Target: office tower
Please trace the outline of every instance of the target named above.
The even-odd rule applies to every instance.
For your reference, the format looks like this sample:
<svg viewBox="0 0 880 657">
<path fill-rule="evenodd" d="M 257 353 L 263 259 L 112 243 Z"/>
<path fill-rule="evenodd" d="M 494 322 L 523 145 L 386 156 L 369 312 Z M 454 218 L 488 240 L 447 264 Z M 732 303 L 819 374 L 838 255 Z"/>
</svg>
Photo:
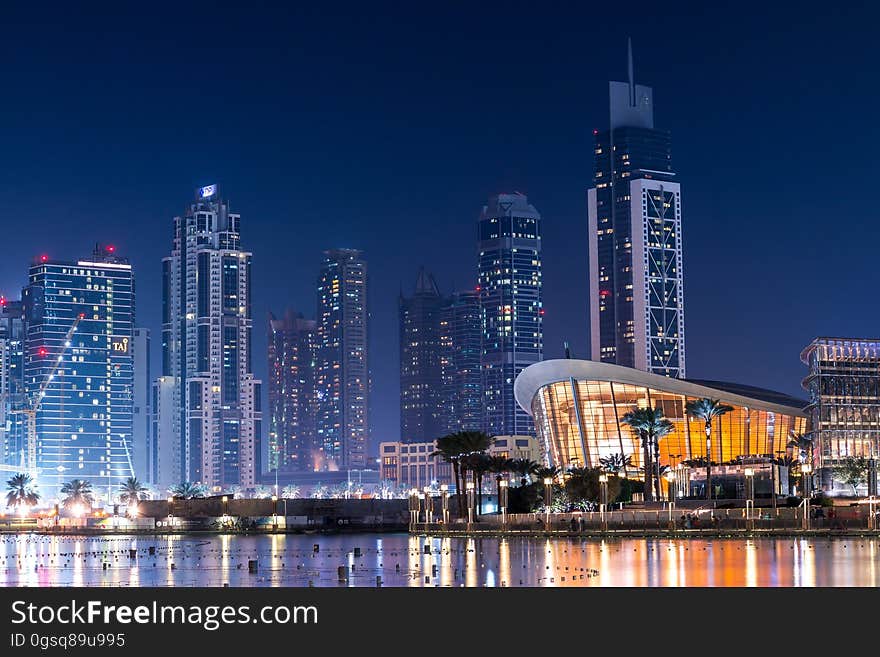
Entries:
<svg viewBox="0 0 880 657">
<path fill-rule="evenodd" d="M 482 349 L 482 320 L 480 308 L 479 291 L 463 291 L 454 293 L 446 302 L 440 312 L 440 326 L 439 330 L 441 379 L 440 404 L 442 435 L 462 431 L 481 431 L 484 425 L 482 374 L 480 366 Z"/>
<path fill-rule="evenodd" d="M 669 131 L 654 129 L 652 88 L 634 84 L 631 48 L 629 50 L 629 82 L 610 82 L 610 124 L 607 130 L 595 131 L 595 173 L 593 186 L 588 192 L 590 307 L 592 359 L 674 377 L 685 378 L 685 347 L 681 229 L 681 193 L 671 163 L 671 137 Z"/>
<path fill-rule="evenodd" d="M 304 319 L 302 315 L 288 310 L 281 320 L 269 313 L 268 356 L 269 388 L 268 393 L 270 418 L 268 464 L 269 472 L 277 469 L 290 472 L 313 471 L 317 450 L 315 375 L 317 336 L 317 321 Z"/>
<path fill-rule="evenodd" d="M 25 462 L 24 425 L 22 415 L 10 412 L 24 407 L 24 390 L 23 367 L 24 341 L 23 307 L 21 301 L 10 301 L 0 295 L 0 464 L 23 469 Z"/>
<path fill-rule="evenodd" d="M 198 482 L 217 492 L 238 484 L 246 489 L 253 488 L 260 470 L 261 382 L 253 377 L 251 361 L 251 253 L 242 249 L 240 238 L 240 215 L 231 211 L 228 201 L 222 199 L 216 184 L 199 189 L 184 215 L 174 218 L 174 235 L 171 255 L 163 259 L 163 278 L 162 377 L 171 379 L 158 384 L 159 397 L 165 391 L 163 386 L 172 385 L 172 404 L 159 402 L 158 445 L 177 444 L 177 455 L 167 459 L 160 453 L 160 463 L 176 459 L 179 466 L 177 480 Z M 174 433 L 170 438 L 161 434 L 169 427 Z M 164 416 L 165 410 L 173 413 L 173 421 Z"/>
<path fill-rule="evenodd" d="M 150 330 L 136 327 L 133 332 L 132 346 L 133 360 L 133 393 L 134 397 L 133 410 L 132 459 L 135 476 L 144 484 L 153 484 L 156 480 L 156 448 L 151 430 L 152 380 L 150 369 Z"/>
<path fill-rule="evenodd" d="M 543 350 L 540 215 L 523 194 L 517 192 L 493 196 L 484 208 L 479 220 L 479 285 L 483 335 L 481 364 L 483 376 L 484 412 L 484 431 L 492 435 L 534 435 L 535 427 L 529 415 L 517 406 L 513 391 L 515 378 L 526 367 L 541 360 Z"/>
<path fill-rule="evenodd" d="M 876 461 L 880 456 L 880 340 L 863 338 L 817 337 L 802 351 L 801 360 L 810 369 L 802 384 L 809 393 L 809 404 L 805 410 L 810 420 L 808 437 L 812 440 L 813 465 L 820 486 L 828 491 L 838 487 L 845 494 L 852 494 L 852 488 L 834 480 L 832 468 L 847 457 L 862 457 Z M 877 495 L 877 491 L 866 491 L 867 494 Z"/>
<path fill-rule="evenodd" d="M 403 442 L 433 440 L 444 434 L 444 428 L 441 424 L 441 374 L 440 316 L 444 300 L 433 277 L 420 268 L 412 296 L 408 298 L 401 293 L 399 300 L 400 395 L 400 435 Z"/>
<path fill-rule="evenodd" d="M 318 365 L 316 375 L 318 406 L 317 429 L 322 456 L 315 469 L 322 470 L 362 468 L 366 465 L 366 452 L 369 441 L 369 402 L 370 386 L 368 364 L 367 266 L 360 251 L 351 249 L 333 249 L 325 252 L 317 284 Z"/>
<path fill-rule="evenodd" d="M 27 462 L 34 455 L 41 492 L 46 499 L 57 496 L 62 483 L 74 479 L 89 480 L 100 496 L 115 498 L 123 481 L 132 474 L 133 355 L 134 284 L 131 266 L 127 260 L 116 255 L 112 246 L 97 246 L 91 257 L 74 262 L 61 262 L 42 255 L 30 268 L 28 283 L 22 297 L 26 330 L 24 357 L 24 383 L 28 406 L 36 409 L 36 432 L 34 445 L 27 444 Z"/>
</svg>

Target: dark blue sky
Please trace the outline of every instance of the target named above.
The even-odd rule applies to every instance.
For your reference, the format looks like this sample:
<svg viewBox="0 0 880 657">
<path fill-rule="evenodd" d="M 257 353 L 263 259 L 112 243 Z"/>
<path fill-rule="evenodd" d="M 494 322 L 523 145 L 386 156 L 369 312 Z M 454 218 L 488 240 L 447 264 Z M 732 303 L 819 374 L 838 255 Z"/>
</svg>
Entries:
<svg viewBox="0 0 880 657">
<path fill-rule="evenodd" d="M 534 3 L 327 4 L 323 9 L 252 4 L 248 9 L 189 5 L 41 6 L 31 12 L 5 6 L 0 29 L 0 203 L 5 250 L 0 263 L 0 293 L 16 297 L 31 258 L 40 252 L 71 259 L 88 254 L 94 241 L 113 242 L 136 266 L 139 323 L 159 332 L 160 258 L 170 250 L 171 218 L 185 207 L 196 186 L 216 182 L 242 215 L 244 245 L 254 252 L 255 372 L 265 377 L 265 313 L 289 305 L 313 316 L 315 278 L 323 249 L 338 246 L 364 248 L 371 267 L 373 442 L 398 437 L 397 293 L 412 288 L 420 264 L 434 272 L 444 292 L 474 284 L 476 218 L 488 194 L 522 190 L 544 216 L 545 356 L 558 358 L 567 339 L 577 356 L 588 357 L 585 193 L 592 173 L 592 129 L 607 125 L 607 80 L 626 77 L 625 37 L 633 36 L 637 82 L 655 87 L 655 124 L 673 132 L 673 161 L 682 182 L 687 351 L 689 377 L 725 379 L 801 394 L 799 351 L 816 335 L 878 336 L 876 158 L 879 151 L 876 10 L 840 3 L 821 15 L 800 4 L 769 9 L 747 3 L 646 4 Z"/>
</svg>

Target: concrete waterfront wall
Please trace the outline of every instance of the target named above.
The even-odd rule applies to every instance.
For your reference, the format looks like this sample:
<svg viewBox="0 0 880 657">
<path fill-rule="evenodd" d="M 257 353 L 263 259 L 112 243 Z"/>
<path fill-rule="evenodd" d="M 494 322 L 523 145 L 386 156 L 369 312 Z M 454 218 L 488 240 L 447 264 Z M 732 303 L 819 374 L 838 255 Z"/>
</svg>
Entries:
<svg viewBox="0 0 880 657">
<path fill-rule="evenodd" d="M 171 515 L 175 518 L 190 520 L 199 520 L 227 515 L 238 518 L 256 518 L 277 515 L 308 518 L 309 524 L 317 525 L 344 524 L 405 525 L 409 522 L 408 500 L 352 499 L 309 499 L 279 500 L 275 503 L 270 499 L 231 499 L 224 503 L 219 497 L 187 500 L 175 499 L 170 503 L 166 500 L 141 501 L 138 505 L 138 514 L 143 517 L 151 517 L 161 521 Z"/>
</svg>

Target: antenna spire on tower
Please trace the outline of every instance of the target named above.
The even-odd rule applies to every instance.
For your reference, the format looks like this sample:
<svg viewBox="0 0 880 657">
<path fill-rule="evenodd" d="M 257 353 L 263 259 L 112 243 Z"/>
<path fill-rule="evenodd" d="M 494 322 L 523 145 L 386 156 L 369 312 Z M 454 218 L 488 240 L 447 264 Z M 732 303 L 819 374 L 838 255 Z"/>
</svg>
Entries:
<svg viewBox="0 0 880 657">
<path fill-rule="evenodd" d="M 628 37 L 628 42 L 627 46 L 628 50 L 628 75 L 630 99 L 630 105 L 634 107 L 636 104 L 633 66 L 632 43 L 631 37 Z"/>
</svg>

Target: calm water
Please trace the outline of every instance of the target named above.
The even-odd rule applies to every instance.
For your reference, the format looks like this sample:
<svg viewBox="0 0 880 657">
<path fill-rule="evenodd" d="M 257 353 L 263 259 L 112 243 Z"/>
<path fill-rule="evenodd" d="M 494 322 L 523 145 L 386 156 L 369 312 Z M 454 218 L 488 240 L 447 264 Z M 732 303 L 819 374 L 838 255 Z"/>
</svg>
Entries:
<svg viewBox="0 0 880 657">
<path fill-rule="evenodd" d="M 716 539 L 708 540 L 529 538 L 439 538 L 401 534 L 321 536 L 315 535 L 109 537 L 0 536 L 0 586 L 310 586 L 376 586 L 376 576 L 381 576 L 383 586 L 875 586 L 880 585 L 880 540 L 858 538 L 816 539 Z M 348 581 L 339 582 L 338 567 L 344 566 Z M 248 560 L 258 561 L 257 573 L 249 573 Z M 129 559 L 130 548 L 137 549 L 137 559 Z"/>
</svg>

